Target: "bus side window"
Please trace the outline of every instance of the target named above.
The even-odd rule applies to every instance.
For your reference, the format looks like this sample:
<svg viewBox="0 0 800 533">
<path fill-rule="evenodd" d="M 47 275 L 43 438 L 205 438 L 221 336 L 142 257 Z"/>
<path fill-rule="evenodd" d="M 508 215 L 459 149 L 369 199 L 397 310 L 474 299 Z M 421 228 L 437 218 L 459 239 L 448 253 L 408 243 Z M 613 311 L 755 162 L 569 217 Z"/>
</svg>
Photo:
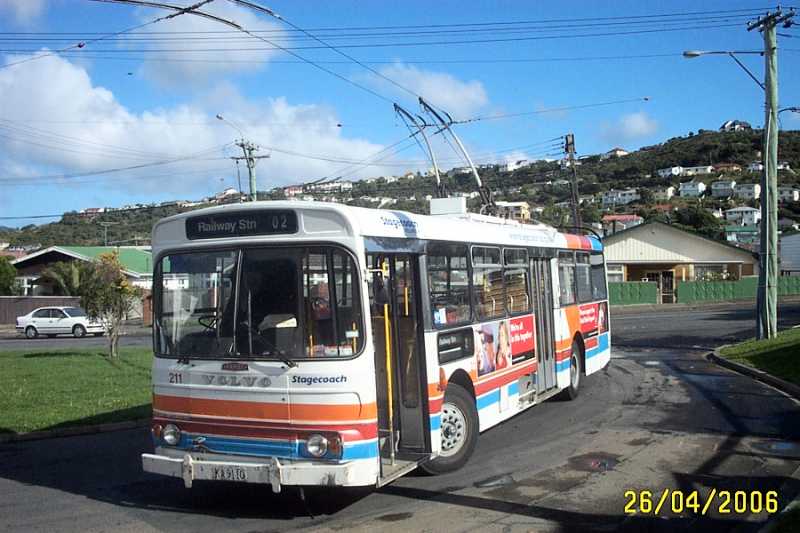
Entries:
<svg viewBox="0 0 800 533">
<path fill-rule="evenodd" d="M 575 261 L 573 252 L 559 252 L 558 257 L 558 272 L 559 284 L 560 306 L 573 305 L 576 301 L 575 295 L 576 291 L 575 284 Z"/>
<path fill-rule="evenodd" d="M 431 244 L 428 250 L 428 282 L 430 297 L 430 305 L 433 324 L 439 328 L 469 322 L 471 317 L 469 295 L 468 246 L 463 245 Z"/>
<path fill-rule="evenodd" d="M 604 258 L 602 253 L 595 253 L 590 256 L 592 291 L 593 300 L 603 300 L 607 299 L 607 291 L 605 267 L 604 262 Z"/>
<path fill-rule="evenodd" d="M 474 246 L 472 250 L 473 280 L 473 289 L 474 303 L 478 319 L 482 320 L 501 317 L 505 315 L 505 291 L 500 251 L 500 248 Z"/>
<path fill-rule="evenodd" d="M 590 270 L 589 254 L 584 252 L 576 252 L 576 275 L 577 293 L 578 301 L 582 303 L 588 302 L 593 300 L 593 295 Z"/>
<path fill-rule="evenodd" d="M 529 285 L 527 249 L 514 249 L 506 248 L 504 251 L 504 262 L 505 268 L 504 273 L 506 293 L 506 306 L 509 314 L 516 314 L 530 311 L 531 301 Z"/>
</svg>

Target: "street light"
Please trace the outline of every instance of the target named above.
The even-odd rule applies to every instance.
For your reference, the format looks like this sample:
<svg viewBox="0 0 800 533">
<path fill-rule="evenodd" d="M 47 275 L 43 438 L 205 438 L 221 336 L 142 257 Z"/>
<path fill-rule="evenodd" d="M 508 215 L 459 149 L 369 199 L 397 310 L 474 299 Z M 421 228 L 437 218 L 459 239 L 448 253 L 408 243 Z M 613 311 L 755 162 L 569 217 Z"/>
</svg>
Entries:
<svg viewBox="0 0 800 533">
<path fill-rule="evenodd" d="M 689 59 L 699 57 L 705 55 L 727 55 L 736 62 L 738 66 L 744 70 L 749 76 L 752 79 L 757 83 L 762 90 L 765 90 L 765 85 L 735 56 L 741 54 L 752 54 L 763 55 L 763 51 L 711 51 L 691 50 L 683 51 L 683 57 Z"/>
<path fill-rule="evenodd" d="M 216 118 L 237 130 L 239 133 L 241 138 L 244 139 L 245 136 L 241 129 L 234 123 L 228 119 L 227 119 L 220 114 L 216 114 Z"/>
</svg>

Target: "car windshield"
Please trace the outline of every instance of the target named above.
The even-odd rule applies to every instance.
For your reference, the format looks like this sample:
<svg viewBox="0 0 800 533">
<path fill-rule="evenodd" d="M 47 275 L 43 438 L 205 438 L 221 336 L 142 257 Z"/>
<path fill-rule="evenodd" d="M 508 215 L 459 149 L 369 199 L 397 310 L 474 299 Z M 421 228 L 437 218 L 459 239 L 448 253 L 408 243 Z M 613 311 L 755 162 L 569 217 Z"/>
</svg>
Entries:
<svg viewBox="0 0 800 533">
<path fill-rule="evenodd" d="M 347 357 L 357 353 L 363 341 L 359 288 L 355 264 L 347 252 L 332 247 L 248 248 L 240 250 L 192 252 L 168 255 L 160 261 L 155 285 L 160 292 L 156 311 L 156 350 L 159 355 L 170 357 L 257 358 L 293 359 Z"/>
<path fill-rule="evenodd" d="M 82 317 L 86 316 L 86 314 L 84 310 L 80 308 L 76 307 L 71 307 L 67 308 L 63 308 L 64 312 L 71 317 Z"/>
</svg>

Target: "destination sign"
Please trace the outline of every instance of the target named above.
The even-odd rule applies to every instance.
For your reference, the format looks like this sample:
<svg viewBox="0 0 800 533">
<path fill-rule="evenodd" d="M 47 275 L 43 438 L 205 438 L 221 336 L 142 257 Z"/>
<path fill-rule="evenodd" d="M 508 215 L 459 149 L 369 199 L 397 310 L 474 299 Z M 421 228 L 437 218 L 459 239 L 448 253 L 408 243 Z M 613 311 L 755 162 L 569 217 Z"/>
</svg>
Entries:
<svg viewBox="0 0 800 533">
<path fill-rule="evenodd" d="M 188 239 L 202 239 L 296 233 L 298 229 L 297 215 L 294 211 L 284 210 L 271 210 L 269 211 L 261 211 L 230 213 L 189 217 L 186 221 L 186 233 Z"/>
</svg>

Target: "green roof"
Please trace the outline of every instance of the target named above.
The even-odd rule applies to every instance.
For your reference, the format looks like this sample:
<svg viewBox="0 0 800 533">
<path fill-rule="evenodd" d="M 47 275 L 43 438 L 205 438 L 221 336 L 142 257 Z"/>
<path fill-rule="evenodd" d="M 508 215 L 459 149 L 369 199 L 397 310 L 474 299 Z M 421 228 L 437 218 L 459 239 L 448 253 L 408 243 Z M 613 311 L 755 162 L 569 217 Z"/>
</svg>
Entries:
<svg viewBox="0 0 800 533">
<path fill-rule="evenodd" d="M 734 225 L 730 226 L 725 226 L 725 233 L 759 233 L 759 227 L 754 225 L 745 226 L 741 226 Z"/>
<path fill-rule="evenodd" d="M 57 247 L 68 251 L 74 254 L 81 255 L 91 259 L 95 260 L 102 254 L 117 251 L 119 252 L 119 260 L 125 270 L 143 275 L 148 275 L 152 273 L 152 253 L 143 249 L 107 246 L 59 246 Z"/>
</svg>

